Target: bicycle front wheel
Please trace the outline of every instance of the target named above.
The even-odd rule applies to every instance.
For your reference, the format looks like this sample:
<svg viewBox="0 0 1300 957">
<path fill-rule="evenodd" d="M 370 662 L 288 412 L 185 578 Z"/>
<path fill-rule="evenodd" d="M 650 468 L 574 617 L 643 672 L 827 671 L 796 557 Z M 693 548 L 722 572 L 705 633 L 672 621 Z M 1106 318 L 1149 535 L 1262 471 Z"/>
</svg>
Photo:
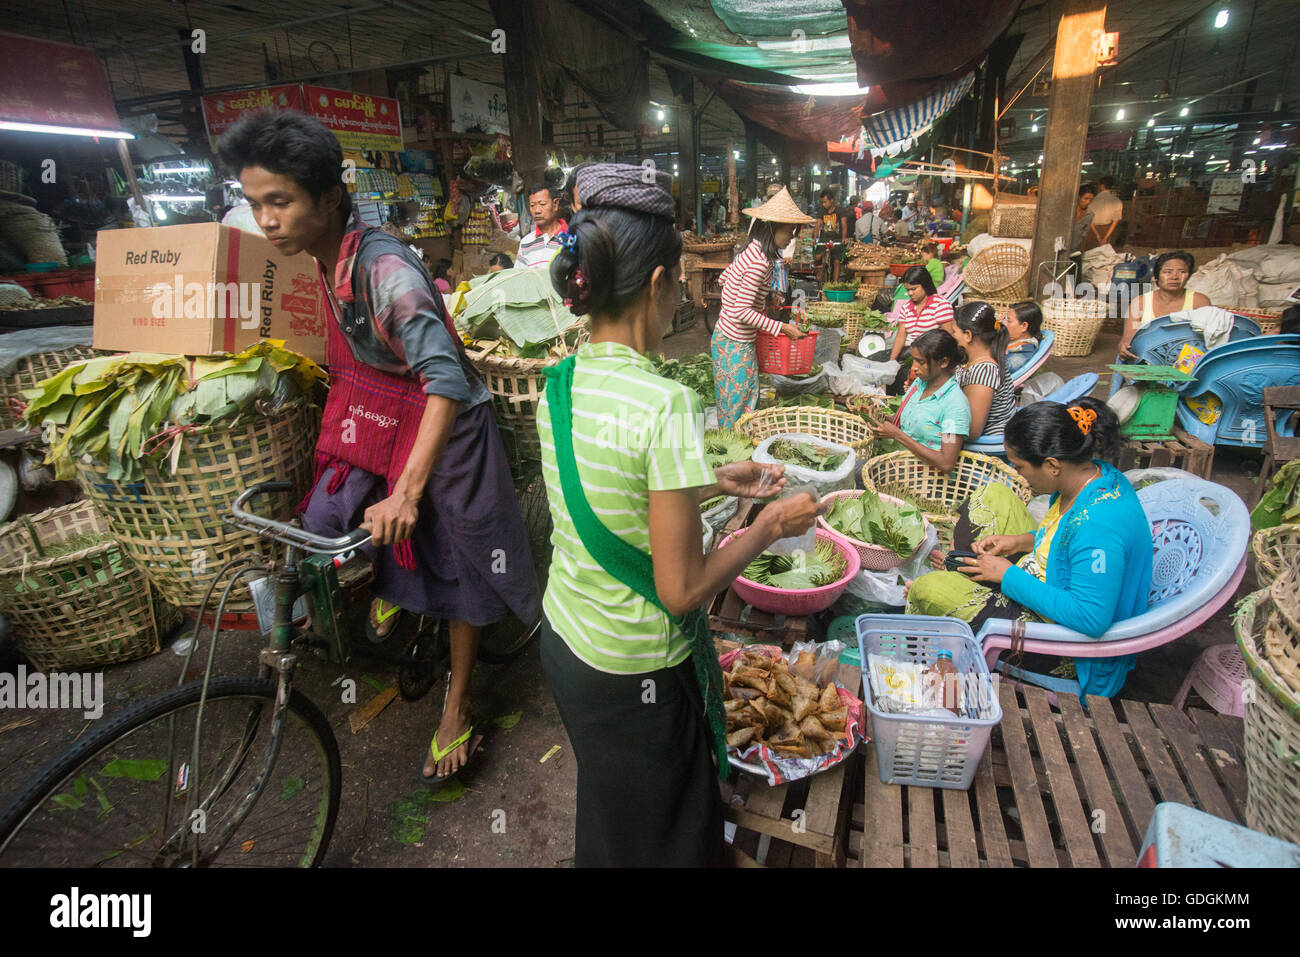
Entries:
<svg viewBox="0 0 1300 957">
<path fill-rule="evenodd" d="M 280 723 L 274 720 L 277 681 L 250 677 L 213 678 L 201 715 L 200 758 L 192 753 L 202 682 L 194 682 L 149 698 L 96 728 L 36 774 L 0 812 L 0 865 L 58 867 L 201 866 L 314 866 L 323 856 L 335 824 L 341 787 L 340 759 L 335 737 L 322 713 L 301 692 L 293 691 Z M 255 786 L 275 734 L 279 736 L 278 755 L 258 794 Z"/>
</svg>

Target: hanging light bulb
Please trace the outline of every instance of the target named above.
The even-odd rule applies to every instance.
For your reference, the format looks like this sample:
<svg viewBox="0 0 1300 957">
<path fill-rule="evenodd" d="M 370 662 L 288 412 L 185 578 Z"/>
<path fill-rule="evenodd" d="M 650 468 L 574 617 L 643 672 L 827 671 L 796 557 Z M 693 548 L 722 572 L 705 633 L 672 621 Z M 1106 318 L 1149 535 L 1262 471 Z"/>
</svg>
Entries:
<svg viewBox="0 0 1300 957">
<path fill-rule="evenodd" d="M 1188 116 L 1190 111 L 1189 107 L 1185 106 L 1179 112 L 1180 117 L 1184 117 Z"/>
<path fill-rule="evenodd" d="M 778 161 L 776 157 L 772 157 L 771 160 L 772 165 L 777 165 Z"/>
<path fill-rule="evenodd" d="M 665 113 L 662 109 L 657 111 L 657 120 L 661 122 L 665 120 Z"/>
<path fill-rule="evenodd" d="M 1152 117 L 1148 119 L 1147 124 L 1146 124 L 1148 128 L 1153 128 L 1155 125 L 1155 119 L 1156 118 Z"/>
<path fill-rule="evenodd" d="M 1038 123 L 1033 123 L 1031 129 L 1032 132 L 1037 133 L 1038 131 Z"/>
<path fill-rule="evenodd" d="M 1117 121 L 1121 121 L 1125 119 L 1126 113 L 1125 109 L 1121 107 L 1117 110 L 1116 119 Z"/>
<path fill-rule="evenodd" d="M 1217 29 L 1222 29 L 1227 25 L 1229 18 L 1229 11 L 1227 7 L 1222 7 L 1217 13 L 1214 22 L 1214 27 Z"/>
</svg>

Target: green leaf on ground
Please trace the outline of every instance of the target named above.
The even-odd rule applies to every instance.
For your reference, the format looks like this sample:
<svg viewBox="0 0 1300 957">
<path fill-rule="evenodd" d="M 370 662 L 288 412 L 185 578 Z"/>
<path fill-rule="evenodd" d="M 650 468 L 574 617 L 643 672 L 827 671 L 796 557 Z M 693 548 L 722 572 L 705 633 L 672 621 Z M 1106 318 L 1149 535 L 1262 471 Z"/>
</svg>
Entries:
<svg viewBox="0 0 1300 957">
<path fill-rule="evenodd" d="M 85 777 L 79 775 L 74 781 L 74 794 L 78 797 L 84 797 L 88 792 L 88 788 Z"/>
<path fill-rule="evenodd" d="M 167 762 L 163 760 L 151 759 L 116 759 L 104 767 L 101 773 L 105 776 L 117 778 L 126 778 L 142 781 L 153 781 L 163 776 L 167 770 Z"/>
<path fill-rule="evenodd" d="M 468 792 L 459 779 L 453 778 L 437 790 L 429 793 L 428 800 L 438 803 L 451 803 L 461 798 Z"/>
<path fill-rule="evenodd" d="M 79 798 L 72 795 L 61 793 L 53 796 L 52 800 L 58 807 L 75 810 L 84 807 L 84 801 Z"/>
<path fill-rule="evenodd" d="M 518 724 L 522 716 L 521 710 L 513 713 L 496 717 L 493 720 L 494 724 L 501 729 L 508 731 L 512 729 Z"/>
<path fill-rule="evenodd" d="M 361 680 L 376 690 L 381 692 L 387 689 L 387 685 L 368 675 L 362 673 Z"/>
</svg>

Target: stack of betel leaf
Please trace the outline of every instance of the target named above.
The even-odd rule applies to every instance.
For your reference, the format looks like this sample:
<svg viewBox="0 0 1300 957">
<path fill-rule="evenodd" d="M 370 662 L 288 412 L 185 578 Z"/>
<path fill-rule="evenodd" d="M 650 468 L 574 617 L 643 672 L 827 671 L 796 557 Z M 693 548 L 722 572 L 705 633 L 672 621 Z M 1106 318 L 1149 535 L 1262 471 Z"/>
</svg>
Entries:
<svg viewBox="0 0 1300 957">
<path fill-rule="evenodd" d="M 108 478 L 129 483 L 142 476 L 142 462 L 170 457 L 174 471 L 183 429 L 231 421 L 243 413 L 269 415 L 300 399 L 313 400 L 314 385 L 327 377 L 311 359 L 284 348 L 281 340 L 264 340 L 238 354 L 227 356 L 189 357 L 165 354 L 133 353 L 95 358 L 72 364 L 24 393 L 29 398 L 24 420 L 33 428 L 50 421 L 59 435 L 47 457 L 59 479 L 72 479 L 76 473 L 76 459 L 86 454 L 109 467 Z"/>
<path fill-rule="evenodd" d="M 650 356 L 656 374 L 687 386 L 697 392 L 705 406 L 713 405 L 715 401 L 715 385 L 712 360 L 708 354 L 701 353 L 677 359 L 668 359 L 660 355 Z"/>
<path fill-rule="evenodd" d="M 715 469 L 720 466 L 749 459 L 753 451 L 753 443 L 747 435 L 734 429 L 711 429 L 704 432 L 704 450 L 706 459 L 710 467 Z M 725 500 L 727 496 L 716 496 L 701 502 L 700 512 L 707 512 Z"/>
<path fill-rule="evenodd" d="M 786 590 L 806 590 L 834 584 L 844 576 L 847 566 L 847 560 L 837 547 L 826 538 L 819 538 L 814 551 L 787 555 L 775 555 L 765 551 L 751 561 L 742 574 L 744 579 L 759 585 Z"/>
<path fill-rule="evenodd" d="M 925 536 L 924 522 L 921 512 L 914 508 L 897 506 L 868 490 L 857 496 L 844 495 L 836 499 L 825 520 L 834 531 L 858 541 L 890 549 L 900 557 L 907 558 L 920 546 Z"/>
<path fill-rule="evenodd" d="M 572 352 L 584 327 L 580 320 L 572 314 L 551 286 L 549 270 L 516 268 L 482 275 L 460 285 L 452 295 L 449 305 L 457 326 L 471 338 L 485 344 L 495 343 L 494 354 L 509 357 L 543 359 L 553 356 L 561 358 Z"/>
<path fill-rule="evenodd" d="M 777 439 L 768 446 L 768 454 L 778 461 L 819 472 L 831 472 L 838 468 L 845 459 L 845 454 L 807 443 L 788 439 Z"/>
</svg>

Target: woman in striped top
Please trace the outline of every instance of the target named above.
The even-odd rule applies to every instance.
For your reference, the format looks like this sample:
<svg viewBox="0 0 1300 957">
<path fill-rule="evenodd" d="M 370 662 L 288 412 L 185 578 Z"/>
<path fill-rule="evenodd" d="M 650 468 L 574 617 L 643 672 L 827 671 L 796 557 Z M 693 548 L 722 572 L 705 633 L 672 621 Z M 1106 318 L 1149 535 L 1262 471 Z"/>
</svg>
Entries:
<svg viewBox="0 0 1300 957">
<path fill-rule="evenodd" d="M 951 304 L 945 299 L 937 295 L 933 279 L 925 266 L 912 266 L 903 274 L 902 281 L 908 297 L 898 305 L 893 314 L 898 327 L 890 355 L 890 360 L 899 360 L 905 349 L 924 333 L 939 328 L 952 332 L 953 310 Z"/>
<path fill-rule="evenodd" d="M 983 435 L 998 435 L 1016 411 L 1014 389 L 1005 366 L 1006 351 L 1010 332 L 989 303 L 971 302 L 960 307 L 955 314 L 954 338 L 967 354 L 967 363 L 958 370 L 958 381 L 970 405 L 970 441 Z"/>
<path fill-rule="evenodd" d="M 538 409 L 538 428 L 551 515 L 554 551 L 544 601 L 540 657 L 577 762 L 575 861 L 578 866 L 698 866 L 718 863 L 723 849 L 722 811 L 713 758 L 719 742 L 709 734 L 722 676 L 701 691 L 697 668 L 718 670 L 707 622 L 695 613 L 776 539 L 807 531 L 823 509 L 810 494 L 790 495 L 765 507 L 745 533 L 726 546 L 704 555 L 699 502 L 716 494 L 754 496 L 764 470 L 752 461 L 711 469 L 703 451 L 701 402 L 692 389 L 655 375 L 647 353 L 657 350 L 676 306 L 681 239 L 674 225 L 670 178 L 662 173 L 647 185 L 642 167 L 597 163 L 580 172 L 577 184 L 583 210 L 570 222 L 570 237 L 551 264 L 551 280 L 578 315 L 590 315 L 591 339 L 555 369 Z M 785 485 L 781 467 L 766 470 L 776 489 Z"/>
<path fill-rule="evenodd" d="M 759 331 L 799 338 L 804 335 L 795 324 L 770 318 L 762 312 L 769 289 L 773 266 L 802 225 L 816 221 L 798 210 L 785 188 L 759 207 L 742 211 L 752 218 L 750 233 L 740 252 L 719 278 L 723 286 L 720 315 L 711 342 L 719 427 L 730 428 L 747 412 L 756 408 L 758 393 L 758 371 L 755 341 Z"/>
</svg>

